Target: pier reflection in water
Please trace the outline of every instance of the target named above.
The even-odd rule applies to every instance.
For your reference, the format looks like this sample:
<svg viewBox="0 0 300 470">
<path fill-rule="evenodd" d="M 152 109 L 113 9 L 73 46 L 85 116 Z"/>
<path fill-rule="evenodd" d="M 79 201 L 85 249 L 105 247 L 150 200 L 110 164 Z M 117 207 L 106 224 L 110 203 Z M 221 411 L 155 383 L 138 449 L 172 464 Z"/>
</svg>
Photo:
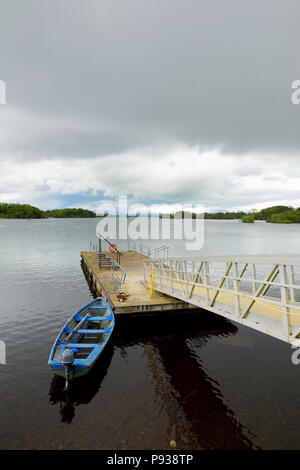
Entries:
<svg viewBox="0 0 300 470">
<path fill-rule="evenodd" d="M 69 392 L 64 391 L 64 378 L 53 376 L 48 401 L 53 405 L 59 404 L 59 411 L 61 422 L 71 424 L 76 418 L 76 410 L 78 406 L 90 404 L 97 394 L 101 395 L 101 384 L 109 369 L 114 352 L 118 350 L 126 361 L 127 349 L 137 344 L 144 347 L 145 363 L 149 370 L 152 380 L 157 414 L 167 416 L 166 431 L 166 443 L 175 440 L 177 449 L 252 449 L 251 433 L 240 424 L 233 413 L 223 401 L 223 397 L 217 382 L 210 378 L 188 344 L 188 340 L 196 340 L 203 348 L 208 340 L 215 337 L 227 337 L 236 333 L 238 329 L 228 321 L 214 317 L 209 318 L 204 314 L 205 320 L 200 324 L 193 314 L 177 315 L 167 314 L 163 316 L 148 318 L 118 318 L 117 324 L 112 341 L 90 374 L 72 383 Z M 106 417 L 105 413 L 99 417 L 105 422 Z"/>
<path fill-rule="evenodd" d="M 160 319 L 154 323 L 160 322 L 161 335 L 155 333 L 150 342 L 144 338 L 148 366 L 151 371 L 158 405 L 160 410 L 165 410 L 169 418 L 168 433 L 169 438 L 173 437 L 178 448 L 185 449 L 247 449 L 258 448 L 252 444 L 251 438 L 255 436 L 239 423 L 231 409 L 226 406 L 217 382 L 210 377 L 199 362 L 188 345 L 188 341 L 196 339 L 199 346 L 205 346 L 207 341 L 217 337 L 224 338 L 237 333 L 237 328 L 231 323 L 214 315 L 210 317 L 203 312 L 201 330 L 195 316 L 187 314 L 181 317 L 175 317 L 170 321 Z"/>
<path fill-rule="evenodd" d="M 163 341 L 155 341 L 156 350 L 150 349 L 149 364 L 156 381 L 156 391 L 166 410 L 170 419 L 170 427 L 175 427 L 176 441 L 180 447 L 210 449 L 252 449 L 251 435 L 235 418 L 233 411 L 229 409 L 223 401 L 223 397 L 218 387 L 218 383 L 209 377 L 205 371 L 192 355 L 190 350 L 184 340 L 171 339 Z"/>
</svg>

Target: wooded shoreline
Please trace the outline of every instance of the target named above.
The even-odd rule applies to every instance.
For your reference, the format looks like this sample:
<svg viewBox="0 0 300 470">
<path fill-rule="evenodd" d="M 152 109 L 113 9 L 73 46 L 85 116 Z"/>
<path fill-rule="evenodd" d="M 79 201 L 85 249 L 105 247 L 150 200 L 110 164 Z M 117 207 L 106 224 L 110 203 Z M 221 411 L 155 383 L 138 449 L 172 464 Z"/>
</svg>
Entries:
<svg viewBox="0 0 300 470">
<path fill-rule="evenodd" d="M 278 206 L 269 207 L 258 211 L 254 209 L 248 212 L 240 211 L 233 212 L 229 211 L 226 212 L 204 213 L 204 219 L 223 220 L 233 220 L 237 219 L 244 223 L 253 223 L 257 220 L 265 221 L 269 223 L 300 223 L 300 208 L 294 208 L 290 206 Z M 47 210 L 44 211 L 34 206 L 28 204 L 0 203 L 0 219 L 34 219 L 57 218 L 92 218 L 108 216 L 108 212 L 101 215 L 89 210 L 81 208 L 71 208 Z M 172 219 L 183 218 L 191 218 L 196 219 L 199 214 L 186 211 L 177 211 L 176 213 L 166 214 L 157 214 L 161 219 L 166 217 Z"/>
</svg>

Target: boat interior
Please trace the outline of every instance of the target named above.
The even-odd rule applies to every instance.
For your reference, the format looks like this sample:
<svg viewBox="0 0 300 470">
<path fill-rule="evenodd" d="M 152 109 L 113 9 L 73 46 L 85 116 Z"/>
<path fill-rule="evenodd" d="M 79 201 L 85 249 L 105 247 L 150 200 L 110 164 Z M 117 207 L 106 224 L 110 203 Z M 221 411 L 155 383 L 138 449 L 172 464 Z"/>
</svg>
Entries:
<svg viewBox="0 0 300 470">
<path fill-rule="evenodd" d="M 114 318 L 109 308 L 99 300 L 97 301 L 78 312 L 68 321 L 64 328 L 57 345 L 53 358 L 55 360 L 60 360 L 62 351 L 64 350 L 67 344 L 72 348 L 75 359 L 86 359 L 93 350 L 96 345 L 104 342 L 110 334 Z"/>
</svg>

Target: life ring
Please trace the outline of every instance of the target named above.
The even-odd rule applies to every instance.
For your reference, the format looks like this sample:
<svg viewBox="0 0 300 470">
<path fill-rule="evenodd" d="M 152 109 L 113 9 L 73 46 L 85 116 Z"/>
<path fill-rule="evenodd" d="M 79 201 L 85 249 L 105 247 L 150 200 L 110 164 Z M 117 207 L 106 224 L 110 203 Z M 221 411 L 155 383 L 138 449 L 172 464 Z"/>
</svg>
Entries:
<svg viewBox="0 0 300 470">
<path fill-rule="evenodd" d="M 109 249 L 110 252 L 113 253 L 117 252 L 117 245 L 115 244 L 110 244 Z"/>
</svg>

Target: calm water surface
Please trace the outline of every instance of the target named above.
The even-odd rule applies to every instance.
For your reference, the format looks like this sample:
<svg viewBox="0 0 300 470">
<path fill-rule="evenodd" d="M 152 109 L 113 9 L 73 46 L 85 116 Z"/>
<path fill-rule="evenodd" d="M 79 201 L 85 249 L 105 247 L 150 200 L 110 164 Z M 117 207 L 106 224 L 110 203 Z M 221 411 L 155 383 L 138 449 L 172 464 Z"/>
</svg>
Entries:
<svg viewBox="0 0 300 470">
<path fill-rule="evenodd" d="M 95 241 L 96 219 L 31 220 L 0 220 L 0 339 L 7 343 L 7 364 L 0 367 L 0 449 L 170 449 L 170 440 L 175 440 L 179 449 L 293 449 L 300 448 L 300 367 L 291 363 L 291 347 L 277 340 L 209 313 L 184 317 L 176 316 L 142 319 L 117 318 L 117 325 L 110 345 L 90 375 L 78 381 L 68 393 L 63 391 L 64 383 L 52 374 L 47 365 L 50 348 L 61 326 L 74 311 L 91 300 L 92 296 L 80 265 L 80 250 L 89 249 L 90 240 Z M 202 254 L 298 253 L 300 244 L 300 225 L 241 224 L 235 221 L 207 221 L 205 227 L 205 241 Z M 175 240 L 171 245 L 171 255 L 183 255 L 183 244 Z"/>
</svg>

